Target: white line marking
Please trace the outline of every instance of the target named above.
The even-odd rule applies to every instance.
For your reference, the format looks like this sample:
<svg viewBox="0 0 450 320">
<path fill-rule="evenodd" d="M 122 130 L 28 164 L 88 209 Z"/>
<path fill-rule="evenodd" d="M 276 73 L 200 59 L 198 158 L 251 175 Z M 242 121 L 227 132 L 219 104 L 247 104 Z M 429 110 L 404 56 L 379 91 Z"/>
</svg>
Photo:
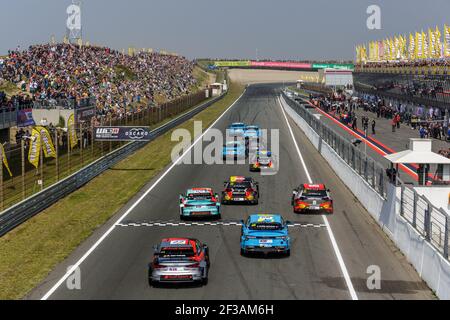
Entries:
<svg viewBox="0 0 450 320">
<path fill-rule="evenodd" d="M 117 224 L 121 223 L 126 216 L 155 188 L 159 183 L 180 161 L 183 157 L 187 155 L 190 151 L 203 137 L 234 105 L 238 102 L 245 93 L 246 88 L 243 93 L 215 120 L 208 129 L 204 131 L 184 153 L 179 157 L 177 159 L 145 192 L 111 227 L 93 244 L 90 248 L 64 275 L 40 300 L 47 300 L 61 285 L 86 259 L 103 241 L 115 228 Z"/>
<path fill-rule="evenodd" d="M 330 225 L 326 216 L 323 214 L 323 220 L 326 227 L 336 256 L 346 283 L 350 294 L 353 300 L 358 300 L 357 295 L 350 278 L 349 274 L 342 256 L 336 241 Z M 278 102 L 289 129 L 290 134 L 293 141 L 298 154 L 307 177 L 310 184 L 314 183 L 313 182 L 309 173 L 309 171 L 306 165 L 290 125 L 284 109 L 281 100 L 278 96 Z"/>
</svg>

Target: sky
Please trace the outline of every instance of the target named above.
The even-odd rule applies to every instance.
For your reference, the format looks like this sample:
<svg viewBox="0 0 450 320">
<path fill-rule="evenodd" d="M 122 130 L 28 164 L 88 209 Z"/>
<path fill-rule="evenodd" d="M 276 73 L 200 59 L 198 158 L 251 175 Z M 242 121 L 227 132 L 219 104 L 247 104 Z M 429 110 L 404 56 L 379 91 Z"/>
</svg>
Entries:
<svg viewBox="0 0 450 320">
<path fill-rule="evenodd" d="M 245 0 L 87 0 L 82 0 L 82 16 L 83 38 L 91 43 L 119 49 L 131 47 L 156 49 L 176 52 L 189 58 L 217 58 L 282 59 L 302 60 L 355 59 L 355 45 L 399 34 L 406 34 L 438 25 L 442 28 L 445 23 L 450 24 L 450 0 Z M 0 55 L 20 45 L 22 49 L 29 45 L 49 42 L 53 34 L 60 43 L 66 32 L 67 8 L 72 0 L 0 0 Z M 381 30 L 368 30 L 366 23 L 368 16 L 366 12 L 369 5 L 378 5 L 381 10 Z"/>
</svg>

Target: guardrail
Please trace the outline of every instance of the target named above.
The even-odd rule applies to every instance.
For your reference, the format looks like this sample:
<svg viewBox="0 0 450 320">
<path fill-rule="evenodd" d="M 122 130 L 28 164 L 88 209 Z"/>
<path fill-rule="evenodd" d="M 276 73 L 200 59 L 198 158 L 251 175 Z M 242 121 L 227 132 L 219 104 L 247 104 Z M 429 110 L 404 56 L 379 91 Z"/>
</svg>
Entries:
<svg viewBox="0 0 450 320">
<path fill-rule="evenodd" d="M 449 215 L 441 208 L 439 209 L 431 204 L 426 198 L 420 195 L 413 189 L 409 187 L 400 181 L 401 192 L 400 199 L 400 215 L 429 242 L 446 258 L 449 259 Z"/>
<path fill-rule="evenodd" d="M 165 124 L 151 131 L 150 141 L 142 142 L 131 142 L 111 152 L 68 177 L 22 201 L 0 213 L 0 237 L 4 235 L 19 225 L 43 210 L 82 186 L 103 172 L 156 138 L 189 119 L 224 97 L 225 93 L 208 101 L 185 113 Z"/>
<path fill-rule="evenodd" d="M 283 92 L 286 101 L 291 108 L 305 120 L 308 124 L 319 136 L 321 140 L 326 142 L 342 159 L 382 197 L 386 200 L 387 196 L 388 185 L 390 182 L 382 165 L 365 154 L 351 143 L 315 117 L 305 106 L 309 103 L 301 104 L 289 97 Z M 432 205 L 428 199 L 418 194 L 418 192 L 397 178 L 395 184 L 401 188 L 399 206 L 400 215 L 441 254 L 444 258 L 449 259 L 450 216 L 441 208 L 438 208 Z"/>
</svg>

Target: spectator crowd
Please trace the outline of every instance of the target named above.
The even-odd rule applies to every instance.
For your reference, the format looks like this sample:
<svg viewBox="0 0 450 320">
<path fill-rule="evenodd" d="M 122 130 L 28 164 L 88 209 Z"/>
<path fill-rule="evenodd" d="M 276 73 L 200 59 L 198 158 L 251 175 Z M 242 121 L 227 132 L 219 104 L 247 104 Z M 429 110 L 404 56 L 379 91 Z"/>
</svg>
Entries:
<svg viewBox="0 0 450 320">
<path fill-rule="evenodd" d="M 389 101 L 377 96 L 368 94 L 358 94 L 353 97 L 348 97 L 340 92 L 316 97 L 311 96 L 312 102 L 319 107 L 338 118 L 342 122 L 350 126 L 356 131 L 358 127 L 358 117 L 355 111 L 360 110 L 374 115 L 373 121 L 369 120 L 368 116 L 363 116 L 361 120 L 362 128 L 367 132 L 369 125 L 369 121 L 372 128 L 372 134 L 376 133 L 375 127 L 376 125 L 375 114 L 377 119 L 386 119 L 390 121 L 393 133 L 400 128 L 401 123 L 406 125 L 417 131 L 420 138 L 431 138 L 448 141 L 450 137 L 449 125 L 444 123 L 444 118 L 440 108 L 427 108 L 424 106 L 411 106 L 393 101 Z"/>
<path fill-rule="evenodd" d="M 26 51 L 12 50 L 0 62 L 0 81 L 7 81 L 16 85 L 22 93 L 7 100 L 4 94 L 0 93 L 0 105 L 5 106 L 15 106 L 32 103 L 45 106 L 60 105 L 71 107 L 80 104 L 88 99 L 95 99 L 98 115 L 104 115 L 112 113 L 123 114 L 128 106 L 134 102 L 140 103 L 144 101 L 148 104 L 154 103 L 157 96 L 165 100 L 169 100 L 178 96 L 189 92 L 196 82 L 193 76 L 194 63 L 180 56 L 141 52 L 131 56 L 109 48 L 89 46 L 81 47 L 70 44 L 45 44 L 30 46 Z"/>
</svg>

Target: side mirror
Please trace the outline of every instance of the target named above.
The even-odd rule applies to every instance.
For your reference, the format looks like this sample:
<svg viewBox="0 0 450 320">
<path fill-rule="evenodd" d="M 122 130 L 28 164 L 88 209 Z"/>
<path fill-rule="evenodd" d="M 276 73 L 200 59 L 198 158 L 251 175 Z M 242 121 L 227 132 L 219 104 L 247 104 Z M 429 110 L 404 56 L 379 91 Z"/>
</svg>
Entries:
<svg viewBox="0 0 450 320">
<path fill-rule="evenodd" d="M 155 246 L 154 244 L 153 249 L 155 252 L 158 250 L 158 246 L 156 245 Z"/>
<path fill-rule="evenodd" d="M 243 221 L 241 218 L 240 222 L 244 227 L 245 222 L 244 224 L 244 219 Z"/>
<path fill-rule="evenodd" d="M 286 223 L 286 225 L 290 225 L 293 223 L 291 221 L 287 220 Z"/>
</svg>

